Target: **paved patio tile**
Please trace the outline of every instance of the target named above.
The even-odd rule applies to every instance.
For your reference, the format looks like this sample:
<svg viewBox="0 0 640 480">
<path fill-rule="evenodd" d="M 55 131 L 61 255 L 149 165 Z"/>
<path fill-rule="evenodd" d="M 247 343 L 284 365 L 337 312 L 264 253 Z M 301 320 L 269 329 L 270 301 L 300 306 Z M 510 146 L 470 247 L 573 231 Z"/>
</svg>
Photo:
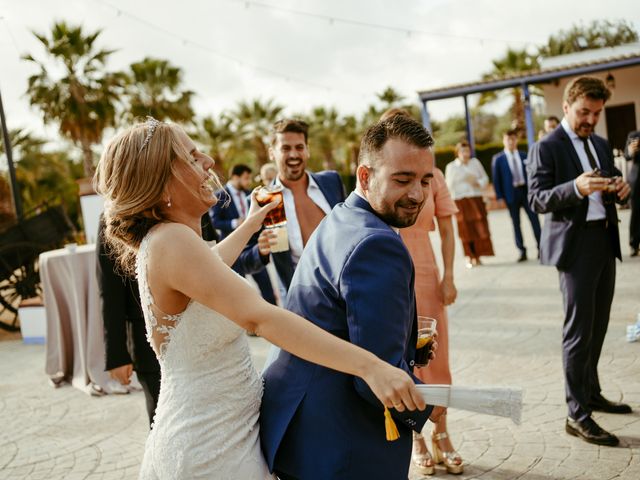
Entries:
<svg viewBox="0 0 640 480">
<path fill-rule="evenodd" d="M 597 421 L 620 436 L 622 446 L 613 448 L 590 445 L 564 433 L 565 408 L 561 356 L 562 309 L 557 274 L 553 268 L 539 266 L 532 260 L 524 264 L 514 263 L 517 256 L 507 211 L 492 211 L 489 217 L 496 255 L 478 269 L 466 270 L 460 251 L 457 258 L 456 275 L 459 299 L 449 310 L 451 362 L 454 382 L 460 385 L 515 385 L 525 388 L 523 423 L 517 427 L 510 420 L 453 410 L 448 415 L 449 430 L 454 443 L 465 460 L 465 473 L 457 479 L 518 480 L 612 479 L 637 480 L 640 476 L 640 343 L 625 342 L 626 324 L 633 322 L 640 309 L 640 258 L 629 259 L 627 246 L 629 211 L 621 211 L 621 227 L 624 261 L 618 264 L 616 292 L 609 328 L 600 365 L 600 375 L 605 395 L 612 400 L 629 402 L 635 410 L 631 415 L 596 414 Z M 91 397 L 69 386 L 56 389 L 50 387 L 44 372 L 44 347 L 32 345 L 27 346 L 16 340 L 3 340 L 0 344 L 0 479 L 116 480 L 136 478 L 148 428 L 143 393 Z M 250 337 L 255 366 L 261 368 L 269 347 L 264 339 Z M 523 228 L 530 254 L 535 252 L 532 235 L 525 221 Z M 451 477 L 439 465 L 435 478 Z M 422 478 L 412 471 L 411 480 Z M 439 248 L 434 235 L 434 248 Z"/>
</svg>

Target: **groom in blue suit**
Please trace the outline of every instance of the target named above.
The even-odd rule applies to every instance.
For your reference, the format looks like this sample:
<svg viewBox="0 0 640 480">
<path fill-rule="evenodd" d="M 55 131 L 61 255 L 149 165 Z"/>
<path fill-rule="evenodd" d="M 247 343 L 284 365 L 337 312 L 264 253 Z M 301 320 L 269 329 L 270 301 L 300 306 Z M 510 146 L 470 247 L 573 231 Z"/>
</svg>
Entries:
<svg viewBox="0 0 640 480">
<path fill-rule="evenodd" d="M 411 373 L 413 369 L 417 337 L 413 266 L 411 258 L 398 233 L 398 228 L 413 225 L 425 201 L 433 168 L 432 137 L 419 123 L 405 116 L 397 116 L 371 126 L 362 139 L 357 176 L 357 189 L 345 201 L 334 208 L 310 237 L 293 277 L 286 301 L 286 308 L 301 315 L 322 328 L 374 353 L 391 364 Z M 265 387 L 261 412 L 261 444 L 270 469 L 284 480 L 308 480 L 407 479 L 412 445 L 412 430 L 419 432 L 430 415 L 434 421 L 442 409 L 429 407 L 423 411 L 391 411 L 401 437 L 392 443 L 386 440 L 383 407 L 362 380 L 310 363 L 283 351 L 265 373 Z"/>
<path fill-rule="evenodd" d="M 528 260 L 522 234 L 520 222 L 520 210 L 524 210 L 531 224 L 538 248 L 540 243 L 541 229 L 538 215 L 531 210 L 527 198 L 527 176 L 525 167 L 526 153 L 517 149 L 517 130 L 507 130 L 503 136 L 504 150 L 493 157 L 492 164 L 492 178 L 497 200 L 504 200 L 508 208 L 512 221 L 516 245 L 520 253 L 518 263 Z"/>
</svg>

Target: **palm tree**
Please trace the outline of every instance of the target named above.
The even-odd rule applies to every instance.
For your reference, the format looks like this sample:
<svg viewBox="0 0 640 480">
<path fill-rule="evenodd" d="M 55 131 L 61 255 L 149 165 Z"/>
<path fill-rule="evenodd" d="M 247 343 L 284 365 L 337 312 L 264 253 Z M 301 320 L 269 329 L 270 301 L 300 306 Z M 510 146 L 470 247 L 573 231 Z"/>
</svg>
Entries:
<svg viewBox="0 0 640 480">
<path fill-rule="evenodd" d="M 79 225 L 79 203 L 76 180 L 82 177 L 83 169 L 80 163 L 72 161 L 64 150 L 55 151 L 45 150 L 46 141 L 23 129 L 15 129 L 10 131 L 10 140 L 16 156 L 16 178 L 25 212 L 29 212 L 46 202 L 61 201 L 74 224 Z M 8 201 L 12 215 L 9 197 L 4 201 L 4 185 L 0 185 L 0 219 Z M 0 154 L 5 150 L 0 144 Z"/>
<path fill-rule="evenodd" d="M 520 74 L 526 71 L 533 70 L 539 68 L 539 64 L 537 56 L 529 54 L 525 49 L 521 50 L 516 50 L 508 48 L 506 53 L 503 57 L 493 61 L 493 70 L 482 76 L 484 80 L 500 79 L 512 75 Z M 509 94 L 513 97 L 513 102 L 510 109 L 513 122 L 518 128 L 523 130 L 525 125 L 524 114 L 524 105 L 521 88 L 517 87 L 509 90 Z M 477 106 L 479 107 L 496 100 L 501 96 L 502 92 L 491 91 L 481 94 Z M 533 95 L 541 95 L 541 91 L 535 87 L 530 87 L 530 93 Z"/>
<path fill-rule="evenodd" d="M 27 94 L 32 105 L 40 109 L 45 123 L 57 123 L 61 133 L 82 148 L 84 171 L 86 176 L 92 175 L 94 168 L 92 145 L 100 143 L 104 129 L 115 124 L 115 106 L 123 84 L 123 74 L 105 72 L 106 61 L 113 51 L 104 49 L 97 49 L 96 42 L 101 30 L 85 35 L 81 26 L 71 26 L 62 21 L 54 24 L 49 36 L 33 32 L 44 48 L 47 58 L 56 67 L 62 69 L 62 76 L 54 78 L 50 73 L 45 62 L 36 59 L 31 55 L 26 55 L 22 58 L 39 66 L 39 72 L 29 77 Z"/>
<path fill-rule="evenodd" d="M 15 222 L 15 215 L 11 198 L 12 196 L 11 187 L 9 181 L 4 174 L 0 174 L 0 232 Z"/>
<path fill-rule="evenodd" d="M 336 149 L 339 142 L 340 126 L 339 112 L 334 108 L 327 108 L 320 106 L 312 109 L 312 112 L 308 119 L 310 127 L 309 135 L 312 146 L 314 152 L 318 152 L 322 161 L 319 165 L 311 164 L 313 170 L 326 169 L 336 170 Z M 311 157 L 314 160 L 315 155 Z"/>
<path fill-rule="evenodd" d="M 404 100 L 404 97 L 392 87 L 388 85 L 383 92 L 376 94 L 376 98 L 383 103 L 383 111 L 394 107 L 398 107 L 400 103 Z"/>
<path fill-rule="evenodd" d="M 16 163 L 16 175 L 24 206 L 26 212 L 32 210 L 46 202 L 63 203 L 65 210 L 76 226 L 79 226 L 79 200 L 76 181 L 83 176 L 83 169 L 81 163 L 74 163 L 64 150 L 54 151 L 45 151 L 40 147 L 35 148 L 29 147 L 21 150 L 20 159 Z"/>
<path fill-rule="evenodd" d="M 249 101 L 242 101 L 238 103 L 235 110 L 231 112 L 232 117 L 237 123 L 239 136 L 250 146 L 255 150 L 257 166 L 259 168 L 269 161 L 268 148 L 268 137 L 269 131 L 272 125 L 278 118 L 284 108 L 281 105 L 275 104 L 273 99 L 269 99 L 263 103 L 260 99 L 256 99 Z"/>
<path fill-rule="evenodd" d="M 195 114 L 191 106 L 191 99 L 194 92 L 182 89 L 182 72 L 180 68 L 173 66 L 166 60 L 147 57 L 140 61 L 130 65 L 130 73 L 127 84 L 127 93 L 129 108 L 127 113 L 130 120 L 149 115 L 159 120 L 169 119 L 175 122 L 184 123 L 191 123 Z"/>
<path fill-rule="evenodd" d="M 15 157 L 16 171 L 16 182 L 23 208 L 26 206 L 26 211 L 30 211 L 30 207 L 25 200 L 25 194 L 20 183 L 20 165 L 17 159 L 21 158 L 25 152 L 41 150 L 46 141 L 35 137 L 26 130 L 19 128 L 9 131 L 9 142 Z M 9 218 L 13 222 L 15 216 L 13 207 L 11 186 L 8 179 L 0 178 L 0 210 L 0 230 L 2 229 L 2 225 L 6 224 Z M 4 142 L 0 144 L 0 155 L 5 153 Z M 33 180 L 37 182 L 38 178 L 36 175 Z"/>
<path fill-rule="evenodd" d="M 617 46 L 638 41 L 638 34 L 635 30 L 632 23 L 626 20 L 613 21 L 607 20 L 595 20 L 587 25 L 574 25 L 567 31 L 562 30 L 558 34 L 550 36 L 546 45 L 540 46 L 539 51 L 540 55 L 547 57 L 562 55 L 583 50 Z"/>
<path fill-rule="evenodd" d="M 218 173 L 224 176 L 231 162 L 241 154 L 242 150 L 242 141 L 236 132 L 237 127 L 234 124 L 234 120 L 227 113 L 223 113 L 216 118 L 210 116 L 202 119 L 197 132 L 195 136 L 196 140 L 205 145 L 208 153 L 215 162 L 215 168 Z"/>
<path fill-rule="evenodd" d="M 17 128 L 9 131 L 9 141 L 13 149 L 18 153 L 22 150 L 27 149 L 32 150 L 43 146 L 46 142 L 40 138 L 36 138 L 27 131 L 21 128 Z M 4 154 L 4 143 L 0 143 L 0 154 Z"/>
<path fill-rule="evenodd" d="M 341 140 L 344 146 L 345 152 L 345 172 L 350 175 L 355 173 L 357 165 L 360 148 L 360 142 L 364 129 L 363 124 L 359 122 L 355 116 L 350 115 L 343 118 L 340 124 Z"/>
</svg>

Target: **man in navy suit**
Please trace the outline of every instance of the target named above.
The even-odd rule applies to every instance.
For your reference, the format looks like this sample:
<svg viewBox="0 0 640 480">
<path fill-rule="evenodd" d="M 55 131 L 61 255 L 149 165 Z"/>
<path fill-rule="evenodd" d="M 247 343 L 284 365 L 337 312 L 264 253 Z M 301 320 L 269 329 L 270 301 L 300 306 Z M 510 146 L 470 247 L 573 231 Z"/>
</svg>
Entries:
<svg viewBox="0 0 640 480">
<path fill-rule="evenodd" d="M 308 126 L 304 121 L 293 119 L 284 119 L 277 122 L 272 126 L 269 153 L 271 159 L 276 165 L 279 171 L 274 184 L 283 186 L 283 198 L 287 220 L 287 230 L 290 250 L 271 254 L 280 282 L 281 297 L 285 296 L 301 254 L 311 235 L 321 221 L 331 210 L 334 206 L 345 199 L 344 187 L 338 172 L 328 171 L 313 173 L 307 171 L 307 164 L 310 157 L 310 150 L 308 144 Z M 261 258 L 265 264 L 269 261 L 268 255 L 260 255 L 258 244 L 249 242 L 249 246 L 255 258 Z"/>
<path fill-rule="evenodd" d="M 613 201 L 625 201 L 631 189 L 619 176 L 620 172 L 615 169 L 612 153 L 607 141 L 593 133 L 610 93 L 602 81 L 591 77 L 580 77 L 567 84 L 563 102 L 564 118 L 558 128 L 532 147 L 529 157 L 529 201 L 533 210 L 546 215 L 541 239 L 540 254 L 541 263 L 557 267 L 563 297 L 565 313 L 563 332 L 563 360 L 568 417 L 565 426 L 566 432 L 595 444 L 613 446 L 618 445 L 618 438 L 600 427 L 591 417 L 593 410 L 613 413 L 631 413 L 629 405 L 608 401 L 601 393 L 597 367 L 607 329 L 615 285 L 616 257 L 621 259 L 617 212 Z M 605 178 L 616 174 L 616 179 Z"/>
<path fill-rule="evenodd" d="M 527 179 L 525 167 L 526 153 L 517 150 L 517 130 L 507 130 L 503 136 L 504 150 L 493 157 L 492 166 L 493 183 L 497 200 L 504 200 L 509 210 L 513 226 L 516 245 L 520 252 L 518 262 L 527 261 L 527 256 L 520 224 L 520 209 L 524 210 L 531 224 L 537 244 L 539 249 L 541 228 L 537 214 L 532 211 L 527 202 Z"/>
<path fill-rule="evenodd" d="M 221 240 L 225 238 L 243 222 L 247 214 L 249 207 L 248 201 L 250 194 L 249 190 L 252 181 L 251 174 L 251 168 L 243 164 L 236 164 L 231 168 L 228 181 L 222 190 L 216 193 L 218 201 L 210 210 L 211 222 L 214 228 L 221 232 Z M 251 275 L 260 289 L 263 299 L 275 305 L 276 301 L 272 285 L 266 268 L 263 267 L 252 272 Z M 234 270 L 241 274 L 248 274 L 237 261 L 233 266 Z"/>
<path fill-rule="evenodd" d="M 103 318 L 105 354 L 105 369 L 111 377 L 124 385 L 128 385 L 134 369 L 144 392 L 149 422 L 151 427 L 158 401 L 161 381 L 161 371 L 159 362 L 146 337 L 146 328 L 141 306 L 137 279 L 119 273 L 113 252 L 104 235 L 105 227 L 104 218 L 101 214 L 98 229 L 96 251 L 96 268 L 98 289 L 100 296 L 102 318 Z"/>
<path fill-rule="evenodd" d="M 412 373 L 417 339 L 413 263 L 397 229 L 413 225 L 424 204 L 432 175 L 434 160 L 431 135 L 417 121 L 404 116 L 396 116 L 371 126 L 362 139 L 357 176 L 357 190 L 332 210 L 311 236 L 298 264 L 289 289 L 285 307 L 337 336 L 369 350 L 391 364 Z M 401 435 L 395 442 L 386 441 L 383 408 L 361 380 L 303 360 L 283 351 L 264 374 L 265 386 L 261 412 L 261 444 L 269 467 L 283 480 L 297 479 L 310 480 L 407 479 L 412 445 L 412 430 L 420 432 L 428 417 L 436 421 L 443 409 L 429 407 L 424 411 L 391 411 Z"/>
</svg>

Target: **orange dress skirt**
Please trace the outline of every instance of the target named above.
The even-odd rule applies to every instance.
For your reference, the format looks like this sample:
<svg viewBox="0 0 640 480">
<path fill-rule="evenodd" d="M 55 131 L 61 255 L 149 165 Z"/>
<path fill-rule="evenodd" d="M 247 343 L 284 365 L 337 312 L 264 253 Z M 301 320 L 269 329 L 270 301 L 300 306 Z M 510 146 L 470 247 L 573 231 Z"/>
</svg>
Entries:
<svg viewBox="0 0 640 480">
<path fill-rule="evenodd" d="M 458 208 L 457 218 L 458 234 L 464 249 L 465 256 L 473 258 L 478 258 L 481 256 L 493 256 L 494 252 L 489 229 L 486 207 L 483 198 L 479 197 L 469 197 L 455 200 L 455 203 Z"/>
<path fill-rule="evenodd" d="M 431 317 L 437 319 L 438 346 L 435 359 L 431 361 L 426 368 L 416 368 L 414 374 L 424 382 L 430 384 L 451 384 L 451 375 L 449 361 L 448 321 L 440 287 L 440 276 L 432 246 L 429 237 L 429 232 L 435 230 L 434 218 L 454 215 L 457 211 L 455 203 L 451 198 L 442 173 L 439 169 L 434 169 L 434 177 L 431 182 L 430 193 L 416 222 L 413 226 L 400 229 L 400 233 L 412 257 L 415 269 L 415 290 L 417 310 L 418 315 Z"/>
</svg>

